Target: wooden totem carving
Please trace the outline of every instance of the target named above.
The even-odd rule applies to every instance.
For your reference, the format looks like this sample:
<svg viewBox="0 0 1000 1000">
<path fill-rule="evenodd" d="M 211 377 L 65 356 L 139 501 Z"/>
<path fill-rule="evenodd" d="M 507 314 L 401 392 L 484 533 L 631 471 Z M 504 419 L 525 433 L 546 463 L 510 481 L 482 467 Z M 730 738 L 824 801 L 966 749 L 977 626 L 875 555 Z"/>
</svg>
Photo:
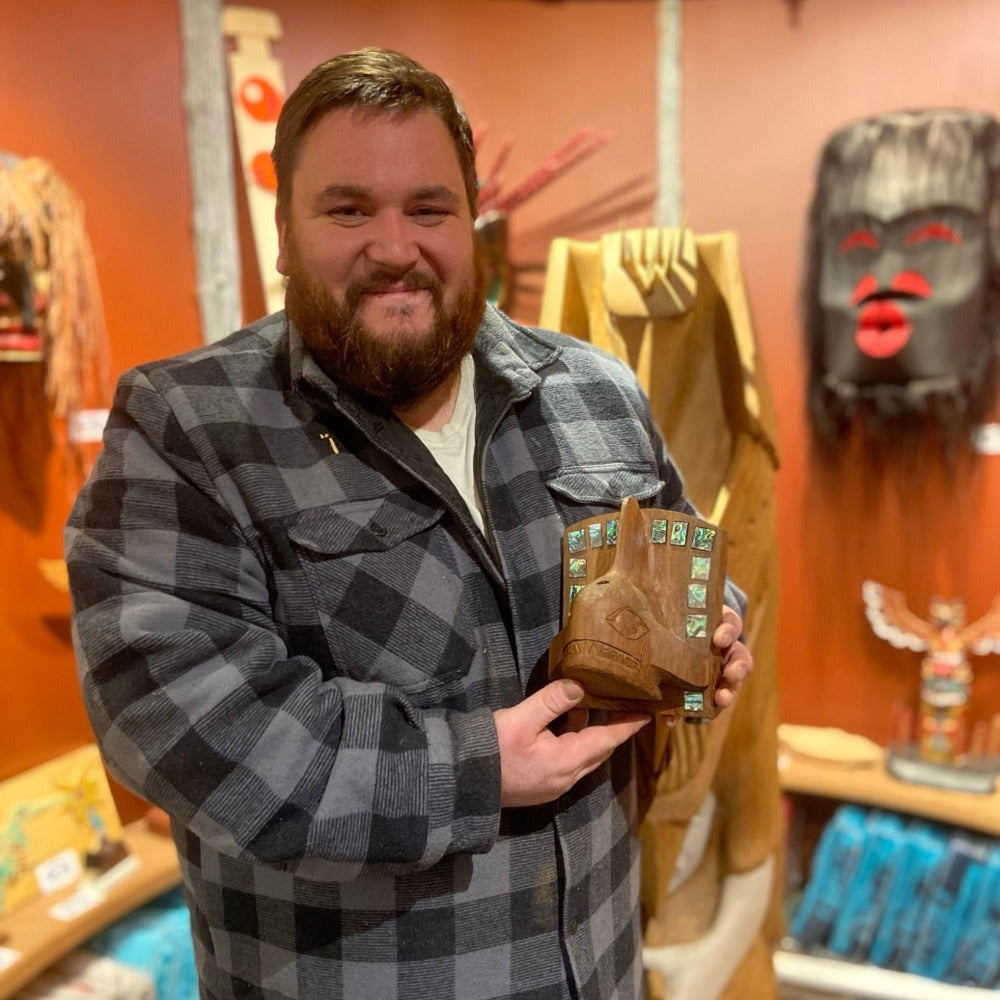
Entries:
<svg viewBox="0 0 1000 1000">
<path fill-rule="evenodd" d="M 611 234 L 594 243 L 557 240 L 550 251 L 540 325 L 588 339 L 628 362 L 635 369 L 695 506 L 727 535 L 727 572 L 750 598 L 744 632 L 756 665 L 733 706 L 703 725 L 647 726 L 640 735 L 649 804 L 640 832 L 643 848 L 642 892 L 648 993 L 655 1000 L 766 1000 L 777 995 L 771 956 L 782 930 L 780 868 L 780 800 L 777 776 L 777 648 L 778 572 L 772 483 L 777 464 L 773 415 L 765 374 L 759 362 L 733 233 L 699 237 L 684 229 L 644 229 Z"/>
<path fill-rule="evenodd" d="M 718 713 L 713 699 L 722 659 L 710 640 L 721 619 L 725 569 L 725 536 L 714 525 L 677 511 L 641 508 L 631 496 L 623 504 L 620 513 L 577 522 L 564 532 L 563 627 L 550 648 L 550 676 L 576 679 L 585 689 L 582 707 L 710 720 Z"/>
<path fill-rule="evenodd" d="M 980 720 L 976 727 L 977 738 L 970 743 L 969 707 L 973 678 L 969 655 L 1000 654 L 1000 597 L 995 598 L 992 607 L 984 614 L 969 624 L 963 599 L 935 597 L 931 602 L 928 621 L 911 611 L 903 592 L 866 579 L 861 588 L 866 614 L 875 634 L 895 647 L 923 653 L 916 746 L 917 756 L 922 760 L 938 764 L 956 764 L 972 749 L 981 751 L 986 738 L 986 720 Z"/>
</svg>

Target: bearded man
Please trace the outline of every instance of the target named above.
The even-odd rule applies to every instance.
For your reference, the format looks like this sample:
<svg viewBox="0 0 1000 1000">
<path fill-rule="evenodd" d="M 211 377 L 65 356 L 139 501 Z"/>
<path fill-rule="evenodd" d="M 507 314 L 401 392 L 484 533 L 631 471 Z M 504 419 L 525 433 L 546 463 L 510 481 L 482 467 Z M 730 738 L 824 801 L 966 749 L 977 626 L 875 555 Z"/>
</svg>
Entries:
<svg viewBox="0 0 1000 1000">
<path fill-rule="evenodd" d="M 281 111 L 273 154 L 278 180 L 279 267 L 288 277 L 286 308 L 211 346 L 129 372 L 121 378 L 101 457 L 71 516 L 66 536 L 77 650 L 85 702 L 109 767 L 126 785 L 171 814 L 204 998 L 633 997 L 642 994 L 634 736 L 647 717 L 586 715 L 575 681 L 546 682 L 546 654 L 560 623 L 561 539 L 567 524 L 618 509 L 629 495 L 646 505 L 692 511 L 635 380 L 626 367 L 582 341 L 521 326 L 485 305 L 472 242 L 477 190 L 471 132 L 444 81 L 398 53 L 366 49 L 324 62 L 303 80 Z M 726 705 L 751 666 L 736 611 L 727 611 L 713 638 L 723 657 L 717 702 Z"/>
</svg>

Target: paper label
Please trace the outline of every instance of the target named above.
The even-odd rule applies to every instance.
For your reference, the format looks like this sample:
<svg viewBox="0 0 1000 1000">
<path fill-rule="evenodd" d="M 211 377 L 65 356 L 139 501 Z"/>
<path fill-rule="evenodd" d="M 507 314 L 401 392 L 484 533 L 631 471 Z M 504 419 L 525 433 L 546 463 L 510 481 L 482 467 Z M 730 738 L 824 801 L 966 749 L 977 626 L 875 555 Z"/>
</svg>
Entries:
<svg viewBox="0 0 1000 1000">
<path fill-rule="evenodd" d="M 990 423 L 977 426 L 973 432 L 973 447 L 976 452 L 987 455 L 1000 455 L 1000 423 Z"/>
<path fill-rule="evenodd" d="M 66 849 L 53 856 L 36 866 L 34 871 L 39 889 L 43 895 L 47 895 L 74 884 L 79 880 L 83 873 L 79 855 L 74 849 Z"/>
<path fill-rule="evenodd" d="M 52 906 L 49 911 L 49 915 L 55 919 L 68 922 L 73 920 L 84 913 L 103 903 L 106 899 L 105 894 L 93 887 L 88 885 Z"/>
<path fill-rule="evenodd" d="M 75 412 L 71 415 L 68 426 L 68 435 L 70 442 L 78 444 L 100 442 L 102 439 L 103 431 L 109 415 L 108 409 L 87 409 Z"/>
</svg>

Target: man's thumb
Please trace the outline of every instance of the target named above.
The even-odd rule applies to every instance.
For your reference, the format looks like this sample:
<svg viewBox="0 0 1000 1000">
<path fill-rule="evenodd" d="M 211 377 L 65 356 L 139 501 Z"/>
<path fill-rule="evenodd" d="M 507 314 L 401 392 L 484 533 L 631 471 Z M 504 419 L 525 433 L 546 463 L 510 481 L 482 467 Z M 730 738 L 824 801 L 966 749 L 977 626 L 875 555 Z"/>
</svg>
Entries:
<svg viewBox="0 0 1000 1000">
<path fill-rule="evenodd" d="M 551 715 L 551 721 L 567 712 L 581 701 L 584 695 L 584 690 L 578 682 L 564 678 L 547 685 L 538 692 L 547 713 Z"/>
</svg>

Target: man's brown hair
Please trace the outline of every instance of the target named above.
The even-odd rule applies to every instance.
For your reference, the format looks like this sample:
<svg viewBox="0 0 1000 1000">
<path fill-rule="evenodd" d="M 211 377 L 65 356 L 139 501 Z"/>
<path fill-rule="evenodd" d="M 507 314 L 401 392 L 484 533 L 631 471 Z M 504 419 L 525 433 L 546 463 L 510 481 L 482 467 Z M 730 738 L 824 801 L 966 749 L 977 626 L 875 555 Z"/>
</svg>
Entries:
<svg viewBox="0 0 1000 1000">
<path fill-rule="evenodd" d="M 439 117 L 451 135 L 461 168 L 472 218 L 477 216 L 478 185 L 471 127 L 446 83 L 438 76 L 399 52 L 378 48 L 365 48 L 337 56 L 317 66 L 307 74 L 284 103 L 277 124 L 272 156 L 277 178 L 277 200 L 279 213 L 286 212 L 290 200 L 292 179 L 303 139 L 323 115 L 336 108 L 359 108 L 373 113 L 405 114 L 428 109 Z"/>
</svg>

